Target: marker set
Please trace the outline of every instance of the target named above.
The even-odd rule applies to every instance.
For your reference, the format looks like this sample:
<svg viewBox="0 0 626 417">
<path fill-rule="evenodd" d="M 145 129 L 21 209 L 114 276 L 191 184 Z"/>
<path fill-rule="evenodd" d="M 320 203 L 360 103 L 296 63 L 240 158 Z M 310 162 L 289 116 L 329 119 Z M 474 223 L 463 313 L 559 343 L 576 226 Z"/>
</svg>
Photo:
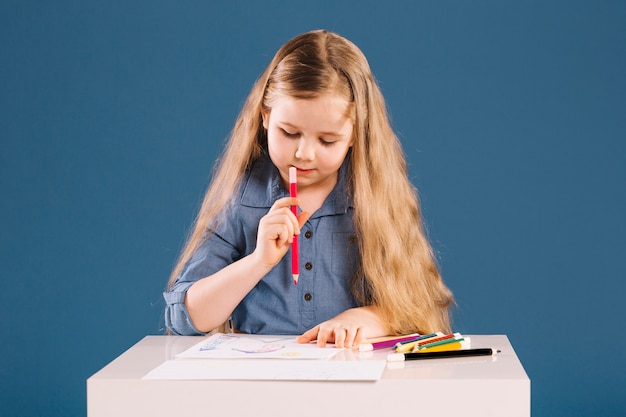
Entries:
<svg viewBox="0 0 626 417">
<path fill-rule="evenodd" d="M 463 336 L 459 333 L 454 333 L 446 334 L 438 332 L 426 335 L 422 335 L 416 334 L 391 338 L 387 338 L 369 343 L 364 343 L 359 346 L 359 351 L 367 351 L 390 348 L 394 349 L 395 353 L 389 354 L 387 358 L 388 361 L 396 361 L 453 357 L 466 356 L 479 356 L 492 355 L 500 352 L 494 349 L 489 348 L 471 349 L 471 341 L 469 337 Z"/>
</svg>

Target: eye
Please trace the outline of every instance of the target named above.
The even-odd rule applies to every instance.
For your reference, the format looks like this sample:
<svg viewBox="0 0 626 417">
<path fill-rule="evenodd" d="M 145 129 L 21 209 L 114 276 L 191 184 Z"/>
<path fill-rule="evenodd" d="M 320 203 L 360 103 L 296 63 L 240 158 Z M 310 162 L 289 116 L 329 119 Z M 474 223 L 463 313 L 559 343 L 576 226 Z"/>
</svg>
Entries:
<svg viewBox="0 0 626 417">
<path fill-rule="evenodd" d="M 293 133 L 289 132 L 282 128 L 280 128 L 281 133 L 286 137 L 289 138 L 296 138 L 300 136 L 299 133 Z"/>
<path fill-rule="evenodd" d="M 336 142 L 332 141 L 328 141 L 322 138 L 319 138 L 319 140 L 322 146 L 326 146 L 325 147 L 333 145 Z"/>
</svg>

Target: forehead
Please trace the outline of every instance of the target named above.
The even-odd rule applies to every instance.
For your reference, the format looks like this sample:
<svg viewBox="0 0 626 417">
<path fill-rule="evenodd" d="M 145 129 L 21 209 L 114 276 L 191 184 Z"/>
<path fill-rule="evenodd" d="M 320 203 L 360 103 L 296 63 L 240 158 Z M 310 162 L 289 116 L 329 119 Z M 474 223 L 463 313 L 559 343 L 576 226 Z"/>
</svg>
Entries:
<svg viewBox="0 0 626 417">
<path fill-rule="evenodd" d="M 285 124 L 305 130 L 334 132 L 339 133 L 343 133 L 347 128 L 352 126 L 351 109 L 352 105 L 347 99 L 335 94 L 325 94 L 317 97 L 304 99 L 291 97 L 286 95 L 281 95 L 276 98 L 270 111 L 270 117 L 274 123 Z"/>
</svg>

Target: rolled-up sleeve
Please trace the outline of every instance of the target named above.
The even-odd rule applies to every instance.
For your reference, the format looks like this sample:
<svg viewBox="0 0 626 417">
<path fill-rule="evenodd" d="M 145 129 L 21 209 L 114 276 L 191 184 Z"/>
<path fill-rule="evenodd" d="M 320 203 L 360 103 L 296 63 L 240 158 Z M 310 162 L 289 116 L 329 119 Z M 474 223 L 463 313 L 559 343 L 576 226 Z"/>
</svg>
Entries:
<svg viewBox="0 0 626 417">
<path fill-rule="evenodd" d="M 186 292 L 196 281 L 210 276 L 241 257 L 241 252 L 237 248 L 237 242 L 233 241 L 233 230 L 239 228 L 232 222 L 225 224 L 220 232 L 212 234 L 197 250 L 185 266 L 171 288 L 163 293 L 165 301 L 165 326 L 175 335 L 201 335 L 205 334 L 197 329 L 193 324 L 185 303 Z"/>
<path fill-rule="evenodd" d="M 165 309 L 165 322 L 166 326 L 173 334 L 180 335 L 203 335 L 204 333 L 197 330 L 191 320 L 184 302 L 187 290 L 193 283 L 189 282 L 185 282 L 171 289 L 163 294 L 166 306 Z"/>
</svg>

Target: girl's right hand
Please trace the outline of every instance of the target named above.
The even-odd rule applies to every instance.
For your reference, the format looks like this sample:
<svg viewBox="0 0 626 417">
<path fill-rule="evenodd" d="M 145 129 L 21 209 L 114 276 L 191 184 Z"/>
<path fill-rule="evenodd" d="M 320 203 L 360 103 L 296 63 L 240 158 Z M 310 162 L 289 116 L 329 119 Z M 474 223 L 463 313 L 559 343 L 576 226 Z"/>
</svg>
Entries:
<svg viewBox="0 0 626 417">
<path fill-rule="evenodd" d="M 280 199 L 275 202 L 266 215 L 261 218 L 257 234 L 257 244 L 254 254 L 263 265 L 271 269 L 281 260 L 288 250 L 293 240 L 293 236 L 299 234 L 301 226 L 308 220 L 310 214 L 306 212 L 302 212 L 295 216 L 291 211 L 290 206 L 299 204 L 299 199 L 291 197 L 286 197 Z"/>
</svg>

